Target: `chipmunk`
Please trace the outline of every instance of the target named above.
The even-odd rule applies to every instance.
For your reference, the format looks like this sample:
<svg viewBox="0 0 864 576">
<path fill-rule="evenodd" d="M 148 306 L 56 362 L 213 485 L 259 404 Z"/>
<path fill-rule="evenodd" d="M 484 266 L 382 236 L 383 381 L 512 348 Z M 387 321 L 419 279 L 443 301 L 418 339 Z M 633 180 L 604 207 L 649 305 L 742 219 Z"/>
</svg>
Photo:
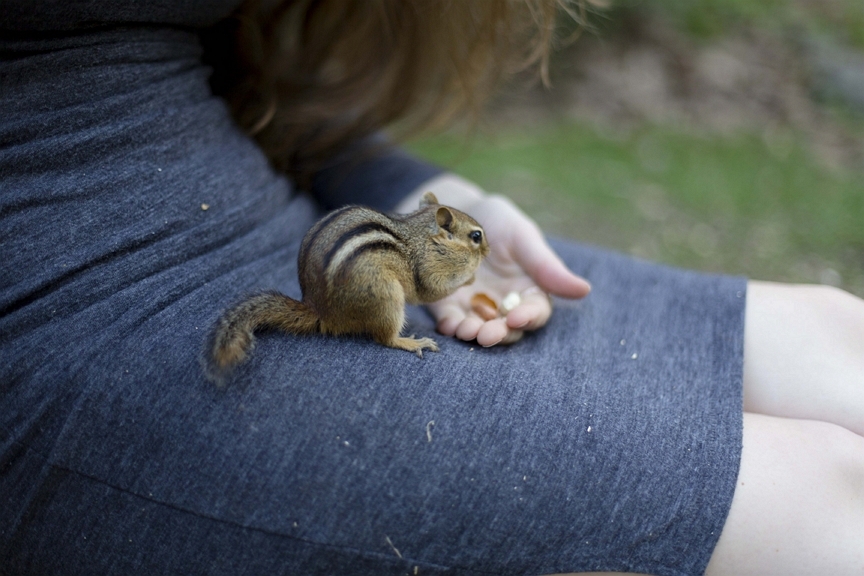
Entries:
<svg viewBox="0 0 864 576">
<path fill-rule="evenodd" d="M 457 288 L 474 282 L 474 272 L 490 250 L 483 229 L 474 219 L 459 210 L 439 204 L 435 194 L 428 192 L 423 195 L 418 211 L 405 215 L 387 215 L 366 207 L 346 206 L 325 216 L 312 227 L 302 241 L 298 258 L 298 266 L 302 300 L 298 301 L 277 292 L 264 292 L 248 298 L 226 311 L 216 325 L 209 344 L 210 373 L 222 373 L 243 361 L 254 344 L 253 332 L 260 329 L 276 329 L 295 334 L 366 334 L 382 345 L 414 352 L 422 358 L 422 349 L 439 351 L 434 339 L 399 336 L 405 322 L 405 305 L 434 302 L 452 294 Z"/>
</svg>

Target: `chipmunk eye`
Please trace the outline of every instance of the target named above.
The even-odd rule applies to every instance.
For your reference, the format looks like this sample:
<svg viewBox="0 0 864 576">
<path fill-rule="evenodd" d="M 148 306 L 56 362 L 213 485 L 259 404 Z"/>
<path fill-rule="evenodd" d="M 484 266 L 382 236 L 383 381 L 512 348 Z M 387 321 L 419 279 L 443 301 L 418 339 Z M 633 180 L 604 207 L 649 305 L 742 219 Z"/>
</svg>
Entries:
<svg viewBox="0 0 864 576">
<path fill-rule="evenodd" d="M 472 231 L 469 235 L 469 238 L 476 244 L 480 244 L 482 239 L 482 232 L 478 230 L 474 230 L 476 231 Z"/>
</svg>

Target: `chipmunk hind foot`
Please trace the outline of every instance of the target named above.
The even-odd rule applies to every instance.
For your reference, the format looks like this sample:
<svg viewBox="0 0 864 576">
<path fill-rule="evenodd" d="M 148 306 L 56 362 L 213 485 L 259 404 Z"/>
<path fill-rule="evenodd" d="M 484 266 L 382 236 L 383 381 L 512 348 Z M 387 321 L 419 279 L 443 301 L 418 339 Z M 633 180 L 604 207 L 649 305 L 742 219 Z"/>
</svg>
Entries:
<svg viewBox="0 0 864 576">
<path fill-rule="evenodd" d="M 400 349 L 416 353 L 418 357 L 422 358 L 424 348 L 434 352 L 438 352 L 439 348 L 436 342 L 431 338 L 425 337 L 421 338 L 396 336 L 385 340 L 375 339 L 380 343 L 389 347 Z"/>
</svg>

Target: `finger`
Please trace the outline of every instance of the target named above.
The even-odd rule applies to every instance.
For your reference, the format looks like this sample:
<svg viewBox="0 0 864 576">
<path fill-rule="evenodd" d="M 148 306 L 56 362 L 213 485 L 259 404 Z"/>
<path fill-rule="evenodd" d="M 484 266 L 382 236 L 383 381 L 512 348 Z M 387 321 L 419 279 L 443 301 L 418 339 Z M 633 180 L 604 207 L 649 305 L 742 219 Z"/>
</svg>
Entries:
<svg viewBox="0 0 864 576">
<path fill-rule="evenodd" d="M 458 326 L 455 335 L 458 338 L 462 340 L 469 341 L 476 339 L 479 332 L 484 323 L 483 320 L 475 316 L 467 316 Z"/>
<path fill-rule="evenodd" d="M 436 330 L 441 334 L 447 336 L 454 336 L 460 323 L 465 318 L 457 318 L 452 316 L 448 316 L 439 321 L 436 326 Z"/>
<path fill-rule="evenodd" d="M 503 345 L 507 345 L 512 344 L 522 339 L 525 331 L 519 330 L 510 330 L 503 340 L 498 344 Z"/>
<path fill-rule="evenodd" d="M 529 231 L 530 237 L 516 243 L 513 254 L 514 258 L 540 287 L 547 292 L 566 298 L 582 298 L 590 292 L 591 286 L 586 280 L 572 273 L 551 248 L 539 232 Z"/>
<path fill-rule="evenodd" d="M 545 325 L 551 315 L 552 309 L 549 299 L 544 293 L 538 291 L 537 293 L 526 297 L 522 303 L 507 314 L 506 321 L 507 326 L 512 329 L 530 330 L 534 330 Z"/>
<path fill-rule="evenodd" d="M 455 303 L 439 303 L 430 307 L 437 320 L 436 328 L 439 333 L 448 336 L 454 336 L 460 323 L 466 318 L 466 314 L 463 308 Z"/>
<path fill-rule="evenodd" d="M 477 342 L 482 346 L 487 347 L 492 346 L 501 342 L 508 336 L 508 329 L 504 319 L 495 319 L 484 323 L 480 328 L 476 336 Z"/>
</svg>

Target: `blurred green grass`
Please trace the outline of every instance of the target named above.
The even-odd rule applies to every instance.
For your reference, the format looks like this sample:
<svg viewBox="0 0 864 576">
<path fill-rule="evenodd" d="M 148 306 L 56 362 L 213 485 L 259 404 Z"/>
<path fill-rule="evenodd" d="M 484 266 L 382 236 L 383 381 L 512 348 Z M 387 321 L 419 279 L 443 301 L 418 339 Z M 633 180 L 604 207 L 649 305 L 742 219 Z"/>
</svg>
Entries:
<svg viewBox="0 0 864 576">
<path fill-rule="evenodd" d="M 811 142 L 792 126 L 719 134 L 678 126 L 647 123 L 626 129 L 604 128 L 603 124 L 548 114 L 527 125 L 499 122 L 494 128 L 468 136 L 456 132 L 418 139 L 408 145 L 418 154 L 475 181 L 488 190 L 510 196 L 549 233 L 612 248 L 652 260 L 705 271 L 745 275 L 754 279 L 833 284 L 864 297 L 864 174 L 859 167 L 829 166 L 817 157 Z M 805 38 L 827 37 L 839 45 L 864 49 L 864 0 L 652 0 L 613 0 L 608 8 L 592 15 L 589 33 L 604 38 L 603 42 L 627 42 L 635 21 L 662 21 L 695 42 L 713 42 L 750 30 L 760 29 L 797 47 Z M 859 116 L 825 110 L 860 140 L 864 139 L 864 123 Z"/>
<path fill-rule="evenodd" d="M 662 126 L 643 126 L 625 133 L 607 132 L 570 119 L 524 127 L 506 126 L 470 137 L 453 133 L 423 138 L 408 144 L 414 152 L 482 185 L 485 189 L 510 196 L 537 221 L 546 232 L 612 248 L 668 264 L 707 271 L 746 275 L 754 279 L 833 284 L 864 297 L 864 176 L 860 172 L 827 167 L 815 159 L 801 136 L 789 130 L 763 134 L 704 135 Z"/>
<path fill-rule="evenodd" d="M 612 2 L 611 9 L 600 12 L 600 17 L 594 20 L 601 28 L 614 27 L 623 13 L 648 12 L 661 14 L 677 28 L 696 38 L 708 39 L 720 37 L 737 28 L 754 27 L 775 31 L 792 30 L 799 34 L 824 34 L 832 36 L 844 43 L 864 49 L 864 2 L 859 0 L 654 0 L 645 3 L 641 0 L 618 0 Z"/>
</svg>

